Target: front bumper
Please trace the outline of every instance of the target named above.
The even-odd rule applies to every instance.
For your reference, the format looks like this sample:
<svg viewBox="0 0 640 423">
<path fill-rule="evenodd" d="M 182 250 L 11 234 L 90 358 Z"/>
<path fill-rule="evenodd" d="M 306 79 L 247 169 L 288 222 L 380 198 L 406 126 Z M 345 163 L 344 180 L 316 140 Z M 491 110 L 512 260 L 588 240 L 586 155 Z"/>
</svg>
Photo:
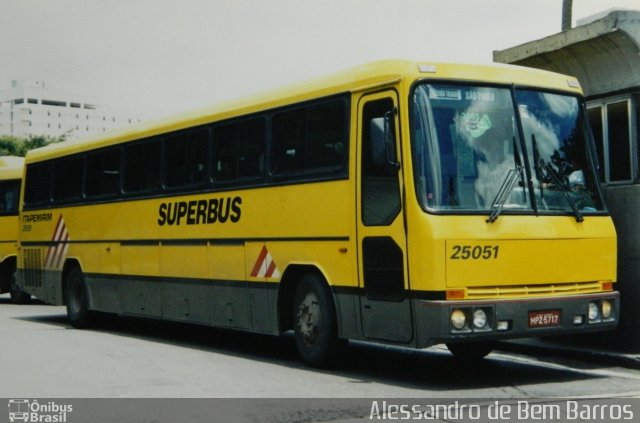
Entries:
<svg viewBox="0 0 640 423">
<path fill-rule="evenodd" d="M 557 297 L 544 297 L 532 298 L 446 301 L 414 300 L 418 347 L 421 348 L 440 343 L 468 342 L 557 335 L 566 335 L 611 330 L 618 324 L 620 306 L 618 291 L 602 293 Z M 602 304 L 606 301 L 611 304 L 611 315 L 604 319 L 601 312 L 597 319 L 589 320 L 589 303 L 595 303 L 602 310 Z M 451 322 L 451 313 L 455 310 L 460 310 L 467 315 L 467 324 L 461 328 L 455 328 Z M 481 328 L 474 327 L 473 316 L 476 310 L 482 310 L 486 316 L 486 326 Z"/>
</svg>

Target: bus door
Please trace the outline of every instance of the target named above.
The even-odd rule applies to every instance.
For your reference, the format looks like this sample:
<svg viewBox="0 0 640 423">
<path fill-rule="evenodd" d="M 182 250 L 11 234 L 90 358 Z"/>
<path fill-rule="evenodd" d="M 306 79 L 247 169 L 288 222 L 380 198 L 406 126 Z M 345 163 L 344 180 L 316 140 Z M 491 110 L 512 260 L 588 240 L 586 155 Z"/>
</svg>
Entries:
<svg viewBox="0 0 640 423">
<path fill-rule="evenodd" d="M 358 104 L 359 118 L 358 182 L 359 186 L 357 235 L 358 247 L 359 286 L 365 290 L 360 300 L 363 331 L 367 338 L 400 342 L 411 342 L 413 331 L 407 267 L 406 240 L 406 230 L 403 215 L 403 184 L 400 160 L 398 112 L 398 98 L 395 90 L 362 96 Z"/>
</svg>

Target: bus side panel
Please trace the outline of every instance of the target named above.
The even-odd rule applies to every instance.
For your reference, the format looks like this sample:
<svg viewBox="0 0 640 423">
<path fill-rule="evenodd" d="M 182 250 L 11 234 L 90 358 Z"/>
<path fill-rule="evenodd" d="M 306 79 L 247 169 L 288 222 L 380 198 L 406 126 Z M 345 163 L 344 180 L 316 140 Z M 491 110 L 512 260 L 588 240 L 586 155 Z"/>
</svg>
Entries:
<svg viewBox="0 0 640 423">
<path fill-rule="evenodd" d="M 176 280 L 162 283 L 161 292 L 162 314 L 165 319 L 177 321 L 185 321 L 202 324 L 210 325 L 212 321 L 211 309 L 212 303 L 211 299 L 214 289 L 207 283 L 200 283 L 196 280 Z"/>
<path fill-rule="evenodd" d="M 121 287 L 125 282 L 118 277 L 103 275 L 85 275 L 85 280 L 89 293 L 89 305 L 92 310 L 121 314 L 123 313 L 124 307 L 121 291 Z M 126 297 L 133 298 L 133 295 Z"/>
<path fill-rule="evenodd" d="M 362 329 L 363 325 L 361 319 L 361 314 L 359 309 L 361 292 L 357 288 L 339 287 L 332 287 L 336 307 L 336 311 L 338 318 L 338 337 L 345 339 L 366 339 Z"/>
<path fill-rule="evenodd" d="M 161 273 L 163 280 L 160 287 L 155 292 L 161 296 L 162 312 L 163 317 L 170 320 L 185 320 L 207 324 L 211 324 L 211 316 L 209 312 L 211 305 L 209 298 L 211 289 L 210 284 L 199 282 L 207 279 L 209 275 L 209 269 L 207 261 L 207 246 L 205 242 L 162 245 L 160 249 L 161 257 Z"/>
<path fill-rule="evenodd" d="M 253 326 L 255 330 L 260 330 L 260 325 L 252 316 L 251 309 L 261 305 L 254 298 L 248 299 L 249 289 L 246 281 L 245 264 L 245 246 L 243 242 L 220 242 L 214 241 L 209 243 L 207 258 L 209 278 L 212 282 L 213 289 L 210 294 L 212 298 L 211 313 L 212 325 L 217 326 L 250 330 Z"/>
<path fill-rule="evenodd" d="M 246 273 L 244 268 L 245 264 L 245 248 L 244 243 L 229 244 L 215 243 L 210 243 L 208 251 L 209 274 L 211 279 L 219 280 L 240 281 L 246 280 Z"/>
<path fill-rule="evenodd" d="M 7 267 L 7 259 L 17 255 L 17 243 L 18 221 L 17 216 L 0 216 L 0 293 L 9 292 L 10 280 L 13 269 L 12 267 Z"/>
<path fill-rule="evenodd" d="M 148 244 L 130 244 L 124 243 L 121 247 L 121 266 L 123 275 L 143 275 L 160 276 L 160 246 L 157 242 Z"/>
<path fill-rule="evenodd" d="M 190 243 L 171 245 L 162 245 L 160 250 L 161 254 L 161 276 L 169 278 L 200 279 L 205 279 L 209 277 L 209 268 L 207 260 L 207 245 L 202 241 L 197 243 Z"/>
</svg>

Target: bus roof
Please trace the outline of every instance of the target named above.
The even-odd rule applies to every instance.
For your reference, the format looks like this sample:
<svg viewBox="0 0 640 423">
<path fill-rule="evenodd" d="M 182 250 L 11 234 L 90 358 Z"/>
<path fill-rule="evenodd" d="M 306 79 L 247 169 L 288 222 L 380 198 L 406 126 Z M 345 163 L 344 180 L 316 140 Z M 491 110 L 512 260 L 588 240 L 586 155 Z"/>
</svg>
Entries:
<svg viewBox="0 0 640 423">
<path fill-rule="evenodd" d="M 21 179 L 25 160 L 23 157 L 9 156 L 0 156 L 0 180 L 15 179 Z"/>
<path fill-rule="evenodd" d="M 407 60 L 383 60 L 362 65 L 323 77 L 290 85 L 251 96 L 192 111 L 172 117 L 149 121 L 85 139 L 65 141 L 30 151 L 27 155 L 27 163 L 118 144 L 122 142 L 149 137 L 186 128 L 288 105 L 294 103 L 349 92 L 356 92 L 379 86 L 389 85 L 401 81 L 408 84 L 420 79 L 435 79 L 477 81 L 492 83 L 508 83 L 564 91 L 576 94 L 582 93 L 577 80 L 573 77 L 541 70 L 502 64 L 492 64 L 480 65 L 424 62 Z"/>
</svg>

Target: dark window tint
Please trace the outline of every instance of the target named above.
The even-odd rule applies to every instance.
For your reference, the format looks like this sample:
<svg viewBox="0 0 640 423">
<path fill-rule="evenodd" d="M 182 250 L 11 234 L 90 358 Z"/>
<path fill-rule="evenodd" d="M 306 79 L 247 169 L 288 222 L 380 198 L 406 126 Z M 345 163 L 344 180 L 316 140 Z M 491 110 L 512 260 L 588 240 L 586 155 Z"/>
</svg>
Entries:
<svg viewBox="0 0 640 423">
<path fill-rule="evenodd" d="M 208 155 L 208 130 L 199 130 L 184 133 L 169 137 L 165 141 L 165 182 L 167 187 L 179 187 L 200 185 L 206 182 L 208 173 L 207 159 Z"/>
<path fill-rule="evenodd" d="M 608 131 L 609 151 L 610 173 L 610 181 L 626 181 L 631 180 L 631 156 L 630 147 L 629 124 L 628 101 L 607 104 L 607 117 Z"/>
<path fill-rule="evenodd" d="M 124 189 L 126 193 L 134 193 L 155 191 L 161 187 L 161 144 L 159 139 L 155 139 L 139 143 L 128 145 L 125 150 L 125 170 Z"/>
<path fill-rule="evenodd" d="M 598 173 L 601 181 L 606 181 L 605 176 L 605 171 L 604 140 L 603 135 L 602 112 L 602 107 L 595 107 L 588 109 L 588 117 L 596 147 L 599 165 Z"/>
<path fill-rule="evenodd" d="M 7 181 L 0 182 L 0 214 L 13 214 L 17 213 L 18 207 L 18 201 L 20 189 L 20 180 L 9 180 Z"/>
<path fill-rule="evenodd" d="M 346 103 L 340 100 L 336 100 L 275 114 L 272 119 L 272 173 L 277 174 L 283 174 L 307 171 L 312 172 L 330 168 L 341 167 L 345 162 L 347 132 Z"/>
<path fill-rule="evenodd" d="M 306 122 L 306 111 L 303 109 L 298 109 L 277 114 L 272 117 L 272 169 L 275 174 L 279 174 L 304 170 L 305 164 L 305 154 Z"/>
<path fill-rule="evenodd" d="M 88 197 L 106 196 L 117 195 L 120 191 L 121 156 L 120 149 L 110 149 L 100 152 L 91 154 L 87 156 L 87 166 L 85 191 Z"/>
<path fill-rule="evenodd" d="M 375 137 L 374 131 L 378 123 L 394 109 L 394 102 L 389 98 L 369 102 L 363 107 L 362 128 L 362 213 L 362 220 L 365 225 L 390 225 L 401 210 L 401 201 L 399 179 L 399 173 L 396 168 L 385 163 L 380 163 L 373 159 L 375 147 L 374 143 Z M 394 119 L 391 119 L 389 128 L 394 137 L 393 141 L 395 146 L 395 138 Z"/>
<path fill-rule="evenodd" d="M 50 194 L 51 170 L 51 163 L 40 163 L 27 166 L 26 174 L 25 197 L 25 204 L 30 205 L 42 204 L 50 201 Z"/>
<path fill-rule="evenodd" d="M 54 163 L 54 193 L 53 198 L 55 202 L 59 202 L 72 201 L 81 198 L 82 194 L 83 165 L 84 161 L 82 157 L 74 157 L 69 159 L 59 160 Z"/>
<path fill-rule="evenodd" d="M 213 137 L 214 141 L 214 164 L 213 173 L 215 181 L 231 181 L 235 179 L 256 178 L 262 176 L 264 171 L 265 149 L 265 124 L 264 119 L 260 117 L 221 125 L 215 128 Z"/>
<path fill-rule="evenodd" d="M 309 108 L 307 119 L 307 142 L 306 169 L 319 169 L 343 165 L 345 161 L 347 130 L 346 103 L 342 101 L 337 101 L 323 104 Z"/>
<path fill-rule="evenodd" d="M 365 293 L 367 298 L 389 300 L 402 300 L 404 291 L 404 280 L 403 253 L 401 249 L 391 237 L 367 237 L 362 240 L 362 247 Z"/>
</svg>

